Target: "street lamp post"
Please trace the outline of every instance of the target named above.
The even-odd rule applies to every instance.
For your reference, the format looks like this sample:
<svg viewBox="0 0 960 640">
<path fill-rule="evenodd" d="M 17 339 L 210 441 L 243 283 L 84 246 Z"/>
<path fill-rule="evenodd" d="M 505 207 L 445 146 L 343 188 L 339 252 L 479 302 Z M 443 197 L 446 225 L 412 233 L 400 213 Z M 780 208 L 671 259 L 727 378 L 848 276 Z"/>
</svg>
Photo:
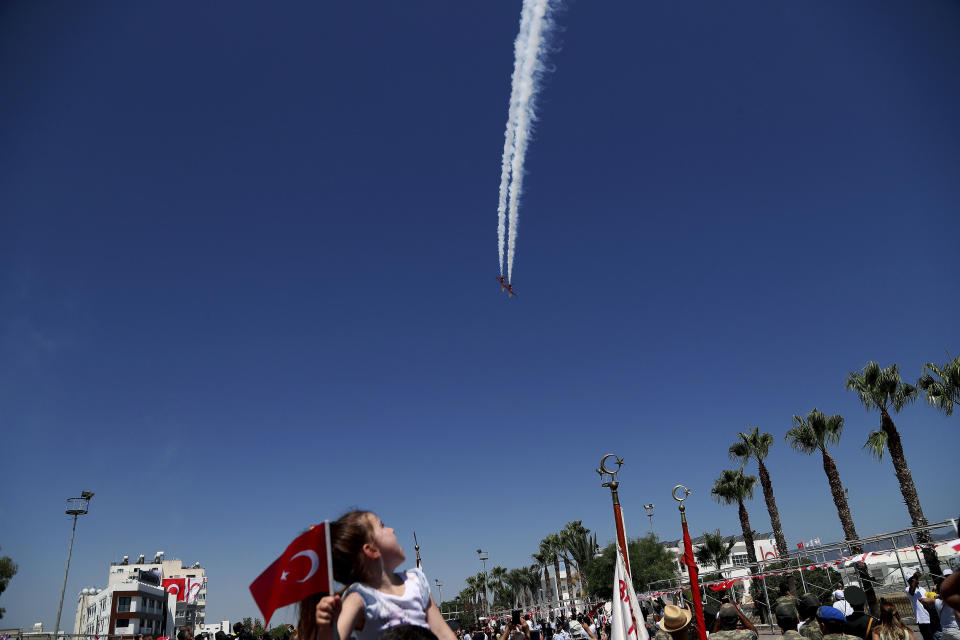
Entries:
<svg viewBox="0 0 960 640">
<path fill-rule="evenodd" d="M 95 494 L 93 492 L 83 491 L 80 498 L 69 498 L 66 503 L 66 507 L 65 514 L 73 516 L 73 520 L 72 529 L 64 578 L 54 629 L 55 639 L 59 633 L 59 628 L 66 585 L 72 553 L 72 549 L 78 516 L 87 514 L 90 501 Z"/>
<path fill-rule="evenodd" d="M 441 612 L 442 614 L 442 606 L 443 602 L 442 595 L 442 590 L 441 588 L 443 583 L 438 579 L 435 578 L 435 583 L 438 589 L 438 591 L 440 602 Z"/>
<path fill-rule="evenodd" d="M 650 522 L 650 526 L 651 536 L 655 537 L 653 525 L 654 505 L 653 503 L 643 505 L 643 507 L 646 511 L 647 516 L 649 517 Z"/>
<path fill-rule="evenodd" d="M 489 557 L 488 553 L 479 548 L 477 549 L 478 557 L 482 561 L 483 571 L 482 575 L 483 581 L 483 609 L 485 617 L 489 617 L 487 594 L 486 571 L 485 562 Z"/>
</svg>

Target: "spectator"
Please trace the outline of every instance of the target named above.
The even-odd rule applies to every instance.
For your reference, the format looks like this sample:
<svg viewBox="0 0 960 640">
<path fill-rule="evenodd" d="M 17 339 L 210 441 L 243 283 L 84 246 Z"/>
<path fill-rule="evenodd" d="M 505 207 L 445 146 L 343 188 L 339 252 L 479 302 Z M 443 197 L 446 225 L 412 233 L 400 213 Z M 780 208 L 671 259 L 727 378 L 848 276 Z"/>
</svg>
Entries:
<svg viewBox="0 0 960 640">
<path fill-rule="evenodd" d="M 801 620 L 798 626 L 798 632 L 808 640 L 822 640 L 823 636 L 819 623 L 816 618 L 818 609 L 820 605 L 816 597 L 811 594 L 804 594 L 798 601 L 798 609 Z"/>
<path fill-rule="evenodd" d="M 837 590 L 833 592 L 833 602 L 832 606 L 842 613 L 845 620 L 847 615 L 853 614 L 853 609 L 848 602 L 846 602 L 843 591 L 839 592 L 839 598 Z"/>
<path fill-rule="evenodd" d="M 864 640 L 868 640 L 872 634 L 872 628 L 878 621 L 874 618 L 865 612 L 866 599 L 866 595 L 862 588 L 855 585 L 851 585 L 845 588 L 845 600 L 854 611 L 846 617 L 847 622 L 844 631 L 846 634 L 858 637 Z"/>
<path fill-rule="evenodd" d="M 798 602 L 797 598 L 790 593 L 788 585 L 786 582 L 782 582 L 778 588 L 778 596 L 773 607 L 775 615 L 777 610 L 782 606 L 792 607 L 794 611 L 792 617 L 797 619 L 799 622 L 799 617 Z"/>
<path fill-rule="evenodd" d="M 881 599 L 880 608 L 880 620 L 878 625 L 874 627 L 872 634 L 872 640 L 914 640 L 913 633 L 902 622 L 894 604 L 884 599 Z"/>
<path fill-rule="evenodd" d="M 908 580 L 908 584 L 905 591 L 912 604 L 915 620 L 919 628 L 923 640 L 933 640 L 933 632 L 930 615 L 921 601 L 924 595 L 919 588 L 920 571 L 918 569 Z"/>
<path fill-rule="evenodd" d="M 657 624 L 655 640 L 686 640 L 687 636 L 686 630 L 691 621 L 692 615 L 690 609 L 685 609 L 672 605 L 666 605 L 664 608 L 664 613 L 661 619 Z"/>
<path fill-rule="evenodd" d="M 941 630 L 940 640 L 960 640 L 960 626 L 958 626 L 957 613 L 954 609 L 946 604 L 942 598 L 943 585 L 946 580 L 941 580 L 936 587 L 937 596 L 930 598 L 921 598 L 921 603 L 930 608 L 938 617 Z"/>
</svg>

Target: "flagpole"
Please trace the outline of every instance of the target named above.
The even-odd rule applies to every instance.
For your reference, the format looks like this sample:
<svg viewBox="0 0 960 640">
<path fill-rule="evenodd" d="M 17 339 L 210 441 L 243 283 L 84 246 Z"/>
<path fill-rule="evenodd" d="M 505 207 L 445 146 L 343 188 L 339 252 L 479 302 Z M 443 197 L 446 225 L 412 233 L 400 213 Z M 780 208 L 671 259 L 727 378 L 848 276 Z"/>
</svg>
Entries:
<svg viewBox="0 0 960 640">
<path fill-rule="evenodd" d="M 625 532 L 623 521 L 622 513 L 617 490 L 620 483 L 616 480 L 616 476 L 623 463 L 623 459 L 613 454 L 607 454 L 602 458 L 600 468 L 595 469 L 602 479 L 604 475 L 610 475 L 610 480 L 601 484 L 602 487 L 609 487 L 611 492 L 617 537 L 618 544 L 622 554 L 627 575 L 631 575 Z M 606 468 L 605 461 L 612 457 L 616 461 L 617 467 L 614 471 Z"/>
<path fill-rule="evenodd" d="M 687 567 L 690 580 L 690 587 L 697 624 L 697 628 L 700 640 L 707 640 L 697 565 L 694 558 L 691 539 L 689 534 L 683 501 L 690 495 L 690 491 L 683 485 L 676 485 L 673 490 L 673 498 L 679 502 L 684 544 L 684 551 L 683 562 Z M 681 490 L 682 497 L 678 497 L 678 490 Z"/>
</svg>

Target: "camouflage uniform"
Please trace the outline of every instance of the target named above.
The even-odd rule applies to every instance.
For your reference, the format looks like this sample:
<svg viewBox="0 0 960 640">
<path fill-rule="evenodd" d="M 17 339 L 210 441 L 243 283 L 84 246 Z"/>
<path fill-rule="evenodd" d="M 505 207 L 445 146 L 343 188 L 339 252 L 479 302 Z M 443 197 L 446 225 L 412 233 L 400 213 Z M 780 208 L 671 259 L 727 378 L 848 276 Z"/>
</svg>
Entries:
<svg viewBox="0 0 960 640">
<path fill-rule="evenodd" d="M 656 631 L 654 636 L 654 640 L 672 640 L 672 637 L 670 633 L 658 627 L 657 626 Z"/>
<path fill-rule="evenodd" d="M 752 631 L 744 629 L 745 630 L 723 630 L 714 632 L 710 634 L 710 640 L 757 640 L 757 635 Z"/>
<path fill-rule="evenodd" d="M 778 597 L 774 604 L 773 608 L 774 612 L 779 607 L 783 605 L 787 606 L 792 607 L 795 612 L 798 620 L 799 620 L 798 601 L 796 597 L 791 595 Z"/>
<path fill-rule="evenodd" d="M 785 640 L 805 640 L 804 636 L 801 635 L 798 631 L 792 630 L 787 630 L 782 633 L 782 638 Z"/>
<path fill-rule="evenodd" d="M 799 634 L 808 640 L 823 640 L 824 636 L 816 619 L 805 622 L 798 630 Z"/>
<path fill-rule="evenodd" d="M 833 633 L 831 634 L 826 634 L 823 636 L 823 640 L 860 640 L 858 637 L 843 633 Z"/>
</svg>

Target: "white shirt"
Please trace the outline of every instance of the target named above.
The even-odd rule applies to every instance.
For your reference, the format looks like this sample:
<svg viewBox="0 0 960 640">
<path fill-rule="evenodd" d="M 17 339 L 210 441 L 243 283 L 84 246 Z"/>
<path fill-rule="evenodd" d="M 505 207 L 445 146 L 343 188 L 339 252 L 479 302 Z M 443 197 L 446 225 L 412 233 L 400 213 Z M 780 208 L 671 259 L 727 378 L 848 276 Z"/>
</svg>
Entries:
<svg viewBox="0 0 960 640">
<path fill-rule="evenodd" d="M 854 612 L 852 606 L 844 600 L 842 599 L 834 602 L 832 606 L 842 612 L 846 616 L 847 616 Z"/>
<path fill-rule="evenodd" d="M 943 629 L 949 629 L 947 628 L 958 629 L 959 628 L 956 611 L 950 606 L 945 604 L 941 599 L 937 598 L 935 601 L 935 609 L 939 612 L 941 625 Z"/>
<path fill-rule="evenodd" d="M 928 624 L 931 622 L 929 614 L 920 601 L 920 598 L 923 597 L 924 593 L 918 584 L 913 594 L 910 594 L 910 587 L 905 588 L 905 592 L 910 600 L 913 607 L 915 620 L 917 624 Z"/>
</svg>

